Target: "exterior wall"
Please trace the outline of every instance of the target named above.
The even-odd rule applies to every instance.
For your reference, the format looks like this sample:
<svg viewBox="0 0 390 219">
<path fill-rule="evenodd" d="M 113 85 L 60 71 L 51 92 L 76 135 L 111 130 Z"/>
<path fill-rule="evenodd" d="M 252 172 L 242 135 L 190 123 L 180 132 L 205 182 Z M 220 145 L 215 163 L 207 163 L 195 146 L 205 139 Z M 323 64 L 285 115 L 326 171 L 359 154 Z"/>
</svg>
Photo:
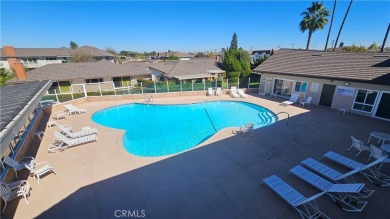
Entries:
<svg viewBox="0 0 390 219">
<path fill-rule="evenodd" d="M 321 95 L 324 84 L 336 85 L 336 90 L 338 86 L 344 86 L 345 81 L 322 79 L 304 77 L 288 76 L 284 75 L 268 74 L 262 74 L 262 78 L 275 78 L 291 80 L 298 81 L 304 81 L 308 82 L 306 93 L 306 97 L 310 96 L 313 98 L 311 103 L 314 104 L 319 105 Z M 390 91 L 390 86 L 370 84 L 364 83 L 350 82 L 349 88 L 356 88 L 355 92 L 353 96 L 346 96 L 338 95 L 335 91 L 331 107 L 335 109 L 345 108 L 357 114 L 368 116 L 373 116 L 374 110 L 370 113 L 368 113 L 352 109 L 358 88 L 379 91 Z M 312 82 L 319 83 L 318 92 L 312 92 L 310 91 L 312 84 Z M 377 105 L 379 95 L 378 95 L 374 108 L 376 103 Z"/>
<path fill-rule="evenodd" d="M 5 69 L 10 70 L 10 68 L 9 64 L 7 60 L 0 60 L 0 68 L 4 68 Z"/>
<path fill-rule="evenodd" d="M 153 69 L 151 69 L 151 77 L 153 81 L 157 81 L 159 80 L 162 75 L 163 77 L 163 73 L 160 72 Z"/>
</svg>

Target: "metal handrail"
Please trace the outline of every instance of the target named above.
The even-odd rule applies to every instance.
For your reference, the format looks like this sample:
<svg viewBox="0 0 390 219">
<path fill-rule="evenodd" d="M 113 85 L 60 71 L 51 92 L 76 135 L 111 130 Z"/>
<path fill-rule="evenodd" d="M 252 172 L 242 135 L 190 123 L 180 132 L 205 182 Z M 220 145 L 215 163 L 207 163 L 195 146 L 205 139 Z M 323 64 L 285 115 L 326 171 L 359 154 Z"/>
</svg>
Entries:
<svg viewBox="0 0 390 219">
<path fill-rule="evenodd" d="M 289 113 L 285 112 L 280 112 L 268 118 L 271 118 L 277 116 L 279 114 L 283 113 L 287 114 L 288 118 L 287 119 L 287 126 L 289 122 Z"/>
</svg>

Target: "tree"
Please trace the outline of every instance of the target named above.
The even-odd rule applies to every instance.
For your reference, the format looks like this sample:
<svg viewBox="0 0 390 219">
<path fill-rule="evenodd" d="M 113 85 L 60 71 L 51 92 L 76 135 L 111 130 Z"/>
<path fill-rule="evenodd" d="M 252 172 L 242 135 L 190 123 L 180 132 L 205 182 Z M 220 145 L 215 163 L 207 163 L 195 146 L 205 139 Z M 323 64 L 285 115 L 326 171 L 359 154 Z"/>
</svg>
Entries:
<svg viewBox="0 0 390 219">
<path fill-rule="evenodd" d="M 72 62 L 76 63 L 81 62 L 92 62 L 93 60 L 92 56 L 91 54 L 86 52 L 82 50 L 75 50 L 72 55 Z"/>
<path fill-rule="evenodd" d="M 119 53 L 121 57 L 125 57 L 129 56 L 129 55 L 128 51 L 125 51 L 123 50 L 119 52 Z"/>
<path fill-rule="evenodd" d="M 334 51 L 335 51 L 337 43 L 338 43 L 339 37 L 341 33 L 343 27 L 348 14 L 353 1 L 354 0 L 351 0 L 345 15 L 339 30 L 336 40 L 333 50 Z"/>
<path fill-rule="evenodd" d="M 172 54 L 172 56 L 171 54 L 168 58 L 168 60 L 179 60 L 179 57 Z"/>
<path fill-rule="evenodd" d="M 110 53 L 111 54 L 116 55 L 116 51 L 111 47 L 110 46 L 105 48 L 106 52 Z"/>
<path fill-rule="evenodd" d="M 231 42 L 230 47 L 230 49 L 237 50 L 238 48 L 237 34 L 234 32 Z"/>
<path fill-rule="evenodd" d="M 209 58 L 213 58 L 214 54 L 211 52 L 206 56 Z"/>
<path fill-rule="evenodd" d="M 250 73 L 251 71 L 250 66 L 250 62 L 251 58 L 249 53 L 241 48 L 237 50 L 238 46 L 237 36 L 235 32 L 234 34 L 231 43 L 232 49 L 231 47 L 226 49 L 223 56 L 223 63 L 225 67 L 226 73 L 227 78 L 231 79 L 236 80 L 240 77 L 247 77 Z"/>
<path fill-rule="evenodd" d="M 334 3 L 334 5 L 332 13 L 330 25 L 327 37 L 325 46 L 324 51 L 328 50 L 327 49 L 327 47 L 331 31 L 334 17 L 335 12 L 336 8 L 337 0 L 335 0 Z"/>
<path fill-rule="evenodd" d="M 371 44 L 368 48 L 367 48 L 369 52 L 379 52 L 380 48 L 376 43 Z"/>
<path fill-rule="evenodd" d="M 202 52 L 198 52 L 194 57 L 199 58 L 205 58 L 208 56 Z"/>
<path fill-rule="evenodd" d="M 312 6 L 307 8 L 306 11 L 301 13 L 301 17 L 302 15 L 304 16 L 302 20 L 299 25 L 302 32 L 304 32 L 308 29 L 308 37 L 306 49 L 309 49 L 311 39 L 312 35 L 315 31 L 319 29 L 322 30 L 327 23 L 328 21 L 327 17 L 328 17 L 330 12 L 329 11 L 324 5 L 323 7 L 323 3 L 316 2 L 312 2 Z"/>
<path fill-rule="evenodd" d="M 14 77 L 14 75 L 10 72 L 12 71 L 3 68 L 1 69 L 0 70 L 0 86 L 3 86 L 7 80 L 8 80 Z"/>
<path fill-rule="evenodd" d="M 70 42 L 70 47 L 71 49 L 75 49 L 79 47 L 78 46 L 75 42 L 71 41 Z"/>
<path fill-rule="evenodd" d="M 342 48 L 344 46 L 344 42 L 340 42 L 339 48 Z"/>
</svg>

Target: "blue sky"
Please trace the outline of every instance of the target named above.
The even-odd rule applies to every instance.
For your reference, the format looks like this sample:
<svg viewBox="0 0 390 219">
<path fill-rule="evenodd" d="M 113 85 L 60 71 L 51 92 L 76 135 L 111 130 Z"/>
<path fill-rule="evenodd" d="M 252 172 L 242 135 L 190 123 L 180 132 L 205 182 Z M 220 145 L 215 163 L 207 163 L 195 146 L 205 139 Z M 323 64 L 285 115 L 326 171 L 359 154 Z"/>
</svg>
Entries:
<svg viewBox="0 0 390 219">
<path fill-rule="evenodd" d="M 170 1 L 145 2 L 127 1 L 43 1 L 1 1 L 1 44 L 17 47 L 51 47 L 56 48 L 64 46 L 69 47 L 69 41 L 75 41 L 79 46 L 88 45 L 100 48 L 111 47 L 118 51 L 123 50 L 140 51 L 165 51 L 169 49 L 173 51 L 218 51 L 229 46 L 233 33 L 237 33 L 239 46 L 247 50 L 253 49 L 290 48 L 305 48 L 307 39 L 307 32 L 303 33 L 299 31 L 300 14 L 311 5 L 311 1 L 249 1 L 245 2 L 231 1 Z M 368 46 L 374 42 L 381 46 L 390 18 L 390 1 L 359 1 L 355 0 L 352 6 L 339 41 L 347 45 L 355 44 Z M 330 41 L 335 39 L 349 2 L 338 0 Z M 310 49 L 324 49 L 325 42 L 330 22 L 329 16 L 329 23 L 324 29 L 313 33 Z M 323 2 L 332 11 L 334 0 Z M 385 46 L 389 46 L 390 38 Z"/>
</svg>

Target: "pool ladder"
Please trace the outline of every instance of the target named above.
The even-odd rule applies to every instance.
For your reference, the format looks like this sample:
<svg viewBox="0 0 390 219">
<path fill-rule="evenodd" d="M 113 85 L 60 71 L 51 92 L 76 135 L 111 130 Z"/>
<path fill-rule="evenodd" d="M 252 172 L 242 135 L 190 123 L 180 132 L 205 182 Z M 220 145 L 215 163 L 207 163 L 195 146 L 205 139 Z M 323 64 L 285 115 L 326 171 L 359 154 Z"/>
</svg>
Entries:
<svg viewBox="0 0 390 219">
<path fill-rule="evenodd" d="M 283 113 L 287 114 L 288 118 L 287 116 L 287 126 L 289 122 L 289 116 L 290 118 L 289 113 L 285 112 L 280 112 L 270 117 L 269 118 L 269 119 Z"/>
</svg>

